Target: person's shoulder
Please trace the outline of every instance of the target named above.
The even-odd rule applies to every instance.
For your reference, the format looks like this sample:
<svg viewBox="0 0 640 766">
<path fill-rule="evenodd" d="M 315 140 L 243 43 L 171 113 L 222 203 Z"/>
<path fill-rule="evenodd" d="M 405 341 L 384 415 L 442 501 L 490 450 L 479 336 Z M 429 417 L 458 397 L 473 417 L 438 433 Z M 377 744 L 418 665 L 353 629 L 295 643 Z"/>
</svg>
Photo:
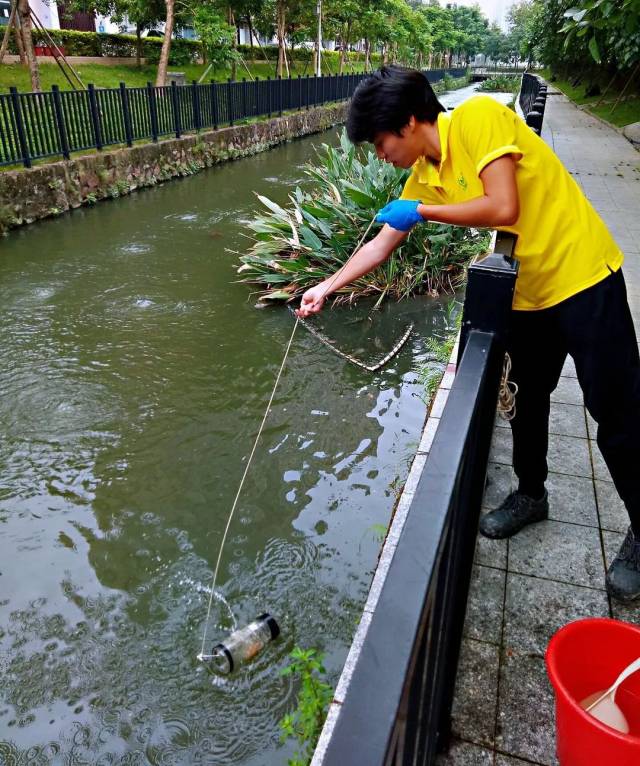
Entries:
<svg viewBox="0 0 640 766">
<path fill-rule="evenodd" d="M 471 97 L 453 110 L 452 117 L 456 119 L 494 114 L 504 112 L 508 108 L 490 96 L 480 94 Z"/>
</svg>

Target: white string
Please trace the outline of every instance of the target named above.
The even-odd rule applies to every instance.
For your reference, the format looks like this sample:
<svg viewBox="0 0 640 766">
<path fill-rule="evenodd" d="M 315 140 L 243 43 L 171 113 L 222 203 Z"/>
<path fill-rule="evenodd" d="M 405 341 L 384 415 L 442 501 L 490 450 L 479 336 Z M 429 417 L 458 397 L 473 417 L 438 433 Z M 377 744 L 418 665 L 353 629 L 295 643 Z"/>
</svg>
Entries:
<svg viewBox="0 0 640 766">
<path fill-rule="evenodd" d="M 214 570 L 202 641 L 201 651 L 196 657 L 201 661 L 209 656 L 204 654 L 209 621 L 219 568 L 228 533 L 238 502 L 246 478 L 266 421 L 270 412 L 271 406 L 290 350 L 295 333 L 301 320 L 297 317 L 289 340 L 263 417 L 257 434 L 228 517 L 222 538 Z M 335 273 L 321 297 L 325 296 L 339 275 L 358 251 L 372 226 L 375 221 L 375 215 L 344 265 Z"/>
<path fill-rule="evenodd" d="M 201 660 L 204 656 L 204 652 L 208 625 L 216 582 L 223 551 L 230 526 L 241 492 L 266 421 L 269 414 L 272 402 L 274 398 L 279 381 L 282 374 L 295 333 L 299 323 L 297 318 L 289 339 L 281 365 L 266 409 L 249 457 L 227 521 L 220 546 L 218 555 L 214 571 L 202 643 L 201 652 L 197 657 Z"/>
</svg>

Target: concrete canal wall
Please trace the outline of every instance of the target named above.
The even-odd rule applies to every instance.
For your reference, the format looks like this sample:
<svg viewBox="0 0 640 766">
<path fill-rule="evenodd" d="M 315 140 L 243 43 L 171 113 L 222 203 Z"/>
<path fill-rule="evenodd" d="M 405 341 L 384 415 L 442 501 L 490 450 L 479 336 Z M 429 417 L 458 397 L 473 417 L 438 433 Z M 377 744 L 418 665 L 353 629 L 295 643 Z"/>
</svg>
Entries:
<svg viewBox="0 0 640 766">
<path fill-rule="evenodd" d="M 348 102 L 342 102 L 268 120 L 225 128 L 137 146 L 93 153 L 68 160 L 39 165 L 33 168 L 0 173 L 0 233 L 45 218 L 61 214 L 75 208 L 128 194 L 139 188 L 151 186 L 174 178 L 187 176 L 218 163 L 257 153 L 289 140 L 325 130 L 344 121 Z"/>
</svg>

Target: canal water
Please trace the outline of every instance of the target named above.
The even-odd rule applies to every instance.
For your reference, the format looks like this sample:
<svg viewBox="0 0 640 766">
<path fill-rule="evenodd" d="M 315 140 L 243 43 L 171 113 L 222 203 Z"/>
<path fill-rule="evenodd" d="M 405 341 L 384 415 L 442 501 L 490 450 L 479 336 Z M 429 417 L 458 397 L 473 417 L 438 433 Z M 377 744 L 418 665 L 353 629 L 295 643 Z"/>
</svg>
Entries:
<svg viewBox="0 0 640 766">
<path fill-rule="evenodd" d="M 336 682 L 358 620 L 380 549 L 379 525 L 386 524 L 418 443 L 425 412 L 417 370 L 425 356 L 424 338 L 443 333 L 445 304 L 425 297 L 371 312 L 371 302 L 324 313 L 321 328 L 343 348 L 368 360 L 381 358 L 413 320 L 417 326 L 405 348 L 386 368 L 374 374 L 353 367 L 300 327 L 230 532 L 209 624 L 207 649 L 231 629 L 268 610 L 280 621 L 282 637 L 249 666 L 224 680 L 211 675 L 196 659 L 204 630 L 211 575 L 223 529 L 294 321 L 285 307 L 257 310 L 249 287 L 235 282 L 236 257 L 227 250 L 246 250 L 246 223 L 258 208 L 254 191 L 284 203 L 293 184 L 305 182 L 303 166 L 321 141 L 336 141 L 335 130 L 181 180 L 17 231 L 0 242 L 0 423 L 0 764 L 212 764 L 266 766 L 285 763 L 294 748 L 279 743 L 278 720 L 295 705 L 296 683 L 280 674 L 294 645 L 326 651 L 329 681 Z"/>
</svg>

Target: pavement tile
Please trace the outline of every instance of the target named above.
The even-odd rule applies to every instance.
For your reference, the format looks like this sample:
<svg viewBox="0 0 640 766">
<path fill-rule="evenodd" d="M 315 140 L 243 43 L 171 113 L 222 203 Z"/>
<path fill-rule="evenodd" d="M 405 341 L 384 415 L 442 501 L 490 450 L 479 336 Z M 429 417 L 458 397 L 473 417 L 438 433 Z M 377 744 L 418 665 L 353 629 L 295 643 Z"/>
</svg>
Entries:
<svg viewBox="0 0 640 766">
<path fill-rule="evenodd" d="M 583 394 L 576 377 L 560 377 L 557 387 L 551 394 L 551 401 L 568 404 L 583 405 Z"/>
<path fill-rule="evenodd" d="M 584 617 L 601 616 L 609 617 L 609 604 L 606 592 L 517 574 L 510 572 L 507 576 L 505 611 L 505 623 L 504 646 L 515 651 L 544 655 L 551 636 L 561 627 L 567 623 Z"/>
<path fill-rule="evenodd" d="M 612 480 L 609 470 L 606 465 L 596 441 L 594 440 L 589 440 L 593 470 L 593 475 L 596 480 L 601 480 L 611 482 Z"/>
<path fill-rule="evenodd" d="M 562 377 L 567 377 L 576 378 L 577 375 L 574 362 L 571 356 L 567 356 L 561 374 Z"/>
<path fill-rule="evenodd" d="M 549 472 L 546 484 L 549 495 L 549 519 L 598 527 L 598 517 L 592 480 L 587 478 Z"/>
<path fill-rule="evenodd" d="M 622 544 L 625 534 L 607 531 L 602 531 L 602 536 L 605 561 L 605 568 L 608 568 L 617 554 Z"/>
<path fill-rule="evenodd" d="M 509 461 L 509 464 L 490 462 L 488 465 L 483 506 L 490 509 L 495 509 L 516 486 L 517 482 Z"/>
<path fill-rule="evenodd" d="M 459 740 L 454 740 L 451 744 L 447 754 L 438 756 L 436 760 L 436 766 L 493 766 L 494 760 L 494 756 L 493 751 L 470 743 Z"/>
<path fill-rule="evenodd" d="M 588 444 L 588 440 L 569 436 L 563 436 L 550 433 L 547 459 L 549 470 L 559 473 L 587 477 L 592 477 L 592 470 Z"/>
<path fill-rule="evenodd" d="M 596 440 L 597 434 L 597 424 L 596 422 L 586 409 L 585 414 L 586 418 L 588 435 L 591 440 Z"/>
<path fill-rule="evenodd" d="M 464 633 L 467 637 L 497 644 L 500 643 L 502 631 L 502 620 L 505 592 L 506 572 L 502 569 L 474 565 L 473 569 L 467 606 Z"/>
<path fill-rule="evenodd" d="M 452 714 L 452 728 L 455 736 L 480 745 L 493 746 L 497 701 L 499 652 L 498 646 L 470 639 L 463 639 L 456 681 L 456 688 Z"/>
<path fill-rule="evenodd" d="M 496 746 L 510 755 L 532 760 L 537 763 L 548 765 L 555 764 L 555 744 L 554 699 L 552 690 L 547 678 L 543 657 L 512 651 L 508 648 L 503 651 L 500 675 L 500 689 Z"/>
<path fill-rule="evenodd" d="M 515 758 L 510 756 L 506 756 L 502 754 L 496 754 L 496 758 L 494 766 L 530 766 L 532 762 L 530 761 L 524 761 L 518 758 Z M 553 763 L 558 763 L 555 759 Z"/>
<path fill-rule="evenodd" d="M 489 458 L 490 461 L 504 464 L 511 465 L 512 459 L 512 438 L 510 429 L 494 428 Z"/>
<path fill-rule="evenodd" d="M 620 620 L 634 624 L 640 625 L 640 603 L 636 602 L 629 604 L 623 604 L 611 599 L 611 605 L 612 615 L 615 619 Z"/>
<path fill-rule="evenodd" d="M 598 588 L 604 588 L 604 578 L 602 556 L 599 533 L 595 528 L 549 520 L 528 526 L 509 541 L 509 570 L 521 574 L 539 576 L 576 585 Z"/>
<path fill-rule="evenodd" d="M 552 402 L 550 410 L 549 427 L 549 432 L 560 435 L 565 435 L 583 438 L 587 438 L 587 432 L 584 407 L 581 405 L 575 405 L 556 402 Z"/>
<path fill-rule="evenodd" d="M 600 518 L 600 524 L 602 529 L 626 534 L 629 524 L 629 517 L 623 502 L 620 498 L 612 482 L 597 480 L 595 482 L 598 505 L 598 511 Z"/>
<path fill-rule="evenodd" d="M 495 568 L 506 569 L 507 565 L 507 540 L 492 540 L 479 534 L 477 539 L 476 546 L 474 564 Z"/>
</svg>

